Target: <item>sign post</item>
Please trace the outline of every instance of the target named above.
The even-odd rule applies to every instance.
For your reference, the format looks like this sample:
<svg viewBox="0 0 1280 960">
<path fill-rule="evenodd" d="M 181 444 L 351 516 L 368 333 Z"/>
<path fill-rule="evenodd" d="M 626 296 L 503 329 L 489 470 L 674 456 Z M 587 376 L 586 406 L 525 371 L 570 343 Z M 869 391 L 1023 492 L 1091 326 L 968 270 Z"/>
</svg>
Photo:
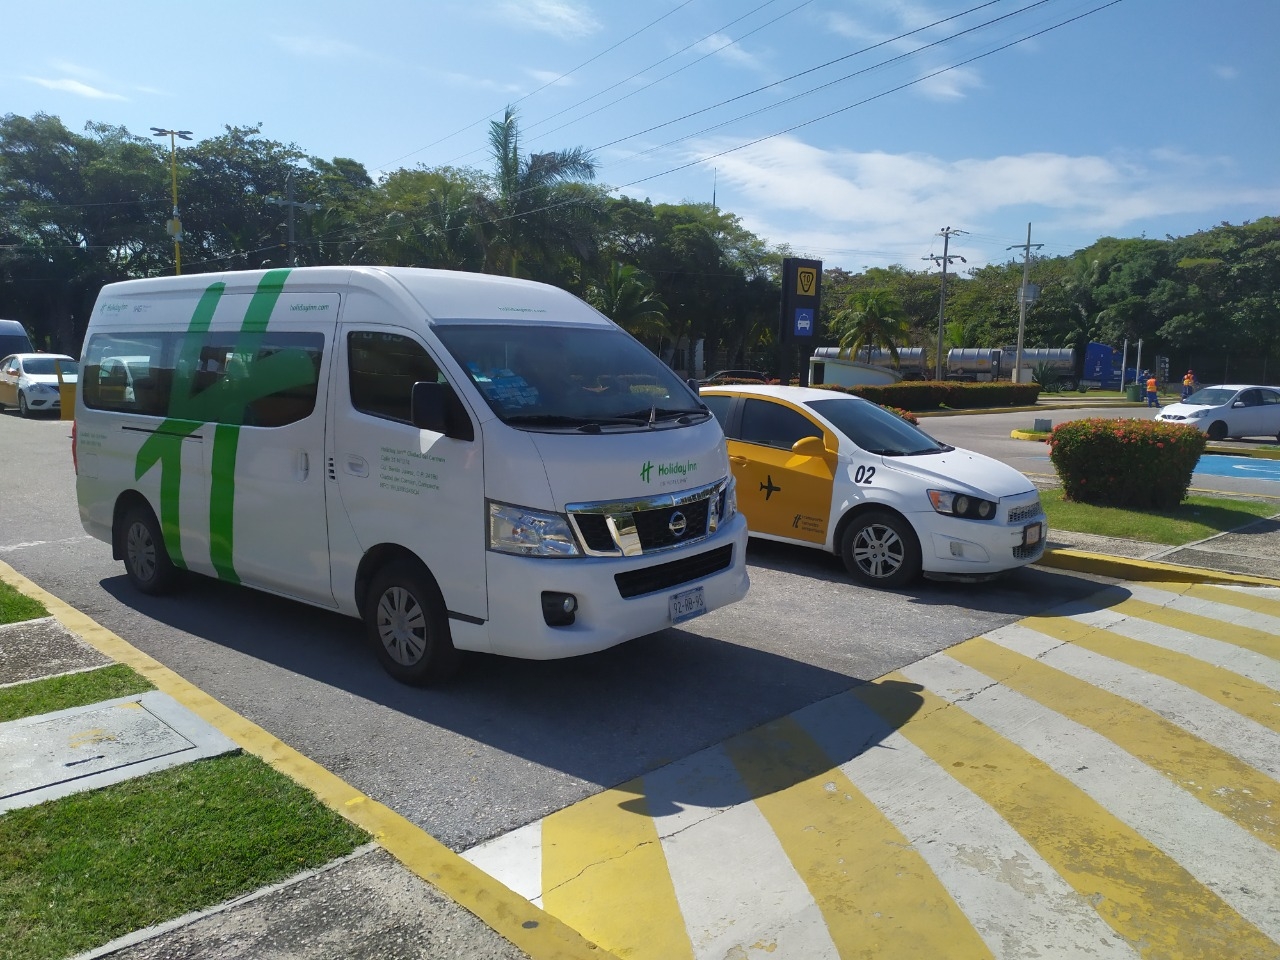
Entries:
<svg viewBox="0 0 1280 960">
<path fill-rule="evenodd" d="M 819 319 L 822 269 L 822 261 L 784 257 L 783 264 L 779 338 L 779 377 L 782 384 L 789 384 L 791 376 L 790 366 L 798 347 L 800 363 L 799 381 L 802 386 L 808 386 L 808 362 L 813 352 Z"/>
</svg>

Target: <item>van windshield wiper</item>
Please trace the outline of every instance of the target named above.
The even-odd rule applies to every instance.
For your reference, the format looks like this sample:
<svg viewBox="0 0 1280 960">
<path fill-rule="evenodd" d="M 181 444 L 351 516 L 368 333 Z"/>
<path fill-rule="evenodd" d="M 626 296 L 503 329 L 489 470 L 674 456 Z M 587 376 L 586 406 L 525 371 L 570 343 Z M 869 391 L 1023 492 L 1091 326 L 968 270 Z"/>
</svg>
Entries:
<svg viewBox="0 0 1280 960">
<path fill-rule="evenodd" d="M 589 417 L 558 414 L 520 414 L 503 418 L 506 424 L 516 426 L 558 426 L 571 428 L 584 432 L 599 432 L 601 426 L 618 425 L 643 426 L 648 423 L 647 419 L 640 417 Z"/>
<path fill-rule="evenodd" d="M 683 423 L 692 422 L 687 418 L 711 416 L 710 411 L 706 407 L 688 408 L 664 408 L 653 406 L 646 409 L 627 412 L 621 416 L 643 418 L 643 422 L 650 424 L 672 420 L 676 420 Z"/>
</svg>

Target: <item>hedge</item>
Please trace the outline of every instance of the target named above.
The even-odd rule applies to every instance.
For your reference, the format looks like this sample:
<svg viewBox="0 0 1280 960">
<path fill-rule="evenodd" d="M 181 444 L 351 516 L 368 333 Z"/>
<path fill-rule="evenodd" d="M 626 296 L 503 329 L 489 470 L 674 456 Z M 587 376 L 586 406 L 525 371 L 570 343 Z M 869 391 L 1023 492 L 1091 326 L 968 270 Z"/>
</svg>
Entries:
<svg viewBox="0 0 1280 960">
<path fill-rule="evenodd" d="M 1172 509 L 1185 498 L 1195 466 L 1206 447 L 1206 436 L 1192 426 L 1150 420 L 1089 418 L 1059 423 L 1049 436 L 1050 457 L 1068 500 L 1118 507 Z"/>
</svg>

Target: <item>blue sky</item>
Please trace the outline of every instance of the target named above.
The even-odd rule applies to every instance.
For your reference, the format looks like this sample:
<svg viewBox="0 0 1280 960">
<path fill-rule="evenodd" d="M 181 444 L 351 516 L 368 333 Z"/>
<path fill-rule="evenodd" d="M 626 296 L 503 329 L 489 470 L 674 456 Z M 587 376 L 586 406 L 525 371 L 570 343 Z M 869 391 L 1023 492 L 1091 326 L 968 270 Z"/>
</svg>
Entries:
<svg viewBox="0 0 1280 960">
<path fill-rule="evenodd" d="M 376 175 L 400 167 L 454 165 L 487 168 L 486 123 L 515 103 L 527 151 L 585 146 L 599 161 L 598 180 L 626 195 L 665 202 L 715 200 L 766 241 L 850 270 L 899 263 L 914 270 L 942 251 L 941 228 L 962 230 L 949 247 L 971 266 L 1020 257 L 1028 222 L 1045 255 L 1067 254 L 1105 235 L 1163 237 L 1280 213 L 1280 128 L 1278 113 L 1280 0 L 1118 0 L 1009 0 L 648 0 L 442 0 L 352 3 L 286 0 L 108 3 L 71 1 L 6 5 L 0 100 L 5 113 L 58 115 L 73 131 L 99 120 L 145 135 L 151 126 L 191 129 L 197 139 L 220 134 L 226 125 L 262 125 L 262 134 L 322 157 L 351 156 Z"/>
</svg>

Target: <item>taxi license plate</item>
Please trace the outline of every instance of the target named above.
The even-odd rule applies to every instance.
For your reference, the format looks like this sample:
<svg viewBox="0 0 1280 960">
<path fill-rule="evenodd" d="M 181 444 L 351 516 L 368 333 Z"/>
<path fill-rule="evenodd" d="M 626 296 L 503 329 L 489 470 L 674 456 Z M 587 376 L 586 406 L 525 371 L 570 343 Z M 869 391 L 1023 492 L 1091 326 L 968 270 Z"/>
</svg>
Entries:
<svg viewBox="0 0 1280 960">
<path fill-rule="evenodd" d="M 699 586 L 695 588 L 670 595 L 669 600 L 669 610 L 672 623 L 677 624 L 691 619 L 706 613 L 704 593 L 703 587 Z"/>
<path fill-rule="evenodd" d="M 1024 537 L 1023 539 L 1024 545 L 1030 546 L 1036 544 L 1041 540 L 1043 533 L 1042 523 L 1036 523 L 1027 525 L 1024 529 Z"/>
</svg>

